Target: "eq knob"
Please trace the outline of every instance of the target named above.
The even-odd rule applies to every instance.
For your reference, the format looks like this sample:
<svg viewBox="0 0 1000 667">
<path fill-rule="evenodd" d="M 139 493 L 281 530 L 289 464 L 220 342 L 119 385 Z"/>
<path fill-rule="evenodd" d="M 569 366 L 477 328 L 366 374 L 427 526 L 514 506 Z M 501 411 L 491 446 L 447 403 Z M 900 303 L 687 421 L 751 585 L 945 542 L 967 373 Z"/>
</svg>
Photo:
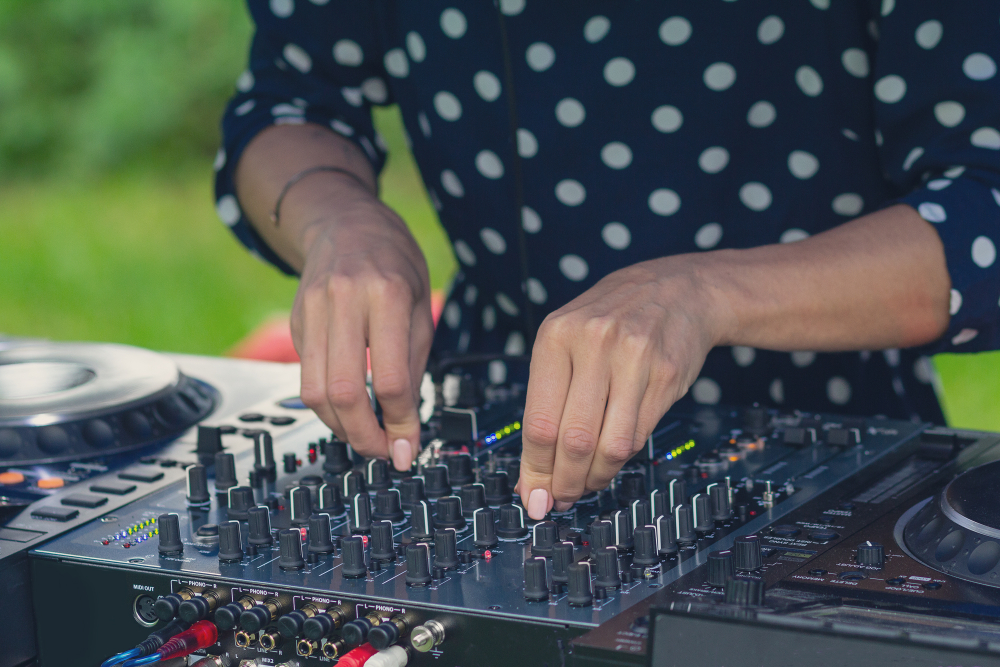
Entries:
<svg viewBox="0 0 1000 667">
<path fill-rule="evenodd" d="M 375 498 L 375 507 L 372 517 L 377 520 L 384 521 L 388 521 L 394 524 L 402 523 L 406 518 L 401 506 L 401 495 L 399 489 L 389 489 L 378 491 Z"/>
<path fill-rule="evenodd" d="M 233 487 L 238 485 L 236 474 L 235 461 L 233 454 L 224 452 L 220 452 L 215 455 L 215 486 L 216 492 L 220 499 L 228 498 L 228 490 Z"/>
<path fill-rule="evenodd" d="M 383 563 L 391 562 L 396 560 L 396 553 L 394 548 L 392 523 L 386 520 L 381 520 L 372 522 L 370 556 L 373 561 L 377 561 Z"/>
<path fill-rule="evenodd" d="M 352 498 L 348 521 L 351 533 L 369 533 L 371 526 L 371 511 L 370 498 L 367 493 L 358 493 Z"/>
<path fill-rule="evenodd" d="M 420 544 L 410 544 L 406 550 L 406 571 L 405 580 L 407 585 L 412 586 L 424 586 L 430 583 L 432 579 L 430 572 L 430 547 L 426 544 L 422 543 Z"/>
<path fill-rule="evenodd" d="M 606 547 L 596 553 L 596 563 L 597 575 L 595 583 L 598 587 L 607 588 L 618 588 L 621 584 L 619 569 L 618 551 L 613 547 Z"/>
<path fill-rule="evenodd" d="M 355 536 L 344 538 L 341 543 L 343 563 L 342 568 L 342 576 L 346 578 L 361 578 L 366 576 L 367 572 L 364 550 L 364 540 L 360 537 Z"/>
<path fill-rule="evenodd" d="M 677 505 L 681 505 L 685 503 L 686 496 L 686 483 L 683 479 L 675 478 L 668 483 L 667 490 L 667 495 L 669 502 L 669 508 L 671 512 Z"/>
<path fill-rule="evenodd" d="M 862 567 L 874 569 L 882 569 L 885 563 L 885 554 L 883 545 L 875 542 L 867 541 L 857 546 L 856 558 L 858 565 Z"/>
<path fill-rule="evenodd" d="M 533 527 L 532 534 L 532 543 L 531 552 L 533 556 L 540 557 L 547 557 L 552 555 L 553 546 L 558 538 L 558 527 L 556 523 L 551 521 L 543 521 L 538 523 Z"/>
<path fill-rule="evenodd" d="M 434 562 L 434 566 L 446 569 L 452 569 L 458 567 L 459 562 L 457 550 L 456 530 L 446 528 L 436 530 L 434 536 L 435 553 Z"/>
<path fill-rule="evenodd" d="M 228 508 L 228 518 L 233 520 L 246 521 L 248 510 L 255 505 L 254 500 L 253 491 L 250 487 L 244 486 L 231 487 L 229 491 Z"/>
<path fill-rule="evenodd" d="M 692 509 L 690 505 L 682 504 L 676 506 L 673 511 L 673 516 L 675 528 L 675 536 L 678 543 L 682 545 L 692 545 L 698 540 L 693 525 Z"/>
<path fill-rule="evenodd" d="M 473 518 L 474 538 L 474 545 L 481 548 L 491 548 L 498 544 L 496 529 L 494 510 L 489 508 L 483 508 L 476 511 Z"/>
<path fill-rule="evenodd" d="M 692 496 L 692 503 L 694 530 L 700 533 L 708 533 L 714 531 L 715 525 L 712 516 L 709 496 L 699 493 Z"/>
<path fill-rule="evenodd" d="M 676 539 L 676 532 L 672 516 L 668 515 L 659 516 L 656 521 L 658 544 L 658 553 L 661 558 L 668 558 L 672 557 L 678 553 L 679 549 Z"/>
<path fill-rule="evenodd" d="M 731 520 L 733 516 L 730 500 L 728 487 L 721 484 L 714 484 L 709 486 L 709 492 L 711 508 L 711 515 L 713 520 L 723 522 Z"/>
<path fill-rule="evenodd" d="M 367 494 L 367 484 L 364 475 L 357 471 L 352 470 L 345 473 L 341 480 L 341 489 L 343 497 L 350 502 L 357 495 L 363 493 Z"/>
<path fill-rule="evenodd" d="M 254 455 L 255 459 L 254 470 L 260 477 L 269 481 L 275 481 L 276 477 L 276 467 L 273 448 L 273 439 L 271 435 L 268 431 L 261 430 L 254 433 Z"/>
<path fill-rule="evenodd" d="M 460 488 L 459 493 L 463 514 L 467 519 L 471 519 L 476 511 L 487 506 L 485 495 L 485 489 L 483 484 L 466 484 Z"/>
<path fill-rule="evenodd" d="M 721 588 L 725 586 L 726 582 L 736 574 L 732 552 L 728 550 L 714 551 L 708 554 L 707 575 L 707 582 L 710 586 Z"/>
<path fill-rule="evenodd" d="M 593 594 L 591 574 L 591 568 L 589 562 L 579 562 L 568 567 L 568 582 L 567 586 L 568 590 L 567 601 L 570 606 L 578 607 L 589 606 L 593 603 Z"/>
<path fill-rule="evenodd" d="M 416 505 L 411 515 L 411 537 L 416 540 L 421 541 L 429 541 L 433 538 L 434 522 L 429 502 L 425 500 L 420 500 Z"/>
<path fill-rule="evenodd" d="M 249 530 L 248 543 L 254 548 L 261 548 L 270 546 L 273 542 L 270 521 L 270 514 L 268 508 L 264 506 L 251 507 L 248 511 L 248 518 Z"/>
<path fill-rule="evenodd" d="M 668 495 L 663 490 L 654 490 L 649 495 L 649 502 L 651 518 L 655 520 L 659 517 L 665 515 L 669 515 L 671 512 Z"/>
<path fill-rule="evenodd" d="M 204 465 L 190 465 L 185 469 L 186 483 L 186 499 L 188 506 L 195 507 L 203 507 L 209 505 L 211 501 L 208 485 L 207 471 Z"/>
<path fill-rule="evenodd" d="M 634 544 L 634 549 L 633 564 L 647 567 L 659 564 L 659 559 L 658 550 L 656 542 L 656 529 L 652 526 L 641 526 L 636 528 L 633 534 Z"/>
<path fill-rule="evenodd" d="M 447 466 L 449 473 L 449 477 L 452 484 L 460 486 L 471 483 L 475 481 L 472 459 L 470 454 L 464 453 L 447 457 Z"/>
<path fill-rule="evenodd" d="M 283 570 L 291 570 L 302 569 L 305 564 L 302 554 L 302 539 L 301 532 L 296 529 L 287 529 L 279 531 L 279 552 L 278 566 Z"/>
<path fill-rule="evenodd" d="M 323 470 L 328 473 L 335 475 L 342 473 L 351 469 L 352 464 L 348 455 L 346 443 L 333 438 L 332 442 L 324 443 L 322 451 L 324 457 Z"/>
<path fill-rule="evenodd" d="M 319 488 L 317 493 L 319 506 L 320 511 L 328 514 L 332 517 L 342 516 L 346 511 L 339 488 L 336 484 L 330 484 L 324 483 Z"/>
<path fill-rule="evenodd" d="M 218 557 L 220 562 L 229 563 L 238 562 L 242 560 L 243 556 L 243 549 L 240 522 L 232 520 L 219 524 L 219 548 Z"/>
<path fill-rule="evenodd" d="M 388 463 L 385 459 L 377 458 L 372 458 L 366 465 L 366 482 L 369 489 L 377 491 L 388 489 L 392 484 L 389 472 L 389 467 Z"/>
<path fill-rule="evenodd" d="M 632 538 L 633 527 L 630 513 L 626 510 L 618 510 L 613 513 L 612 517 L 612 521 L 614 532 L 614 545 L 623 549 L 631 549 L 633 544 L 633 536 Z"/>
<path fill-rule="evenodd" d="M 484 477 L 485 497 L 486 502 L 492 507 L 497 507 L 511 502 L 513 498 L 510 488 L 507 474 L 504 472 L 490 473 Z"/>
<path fill-rule="evenodd" d="M 445 528 L 453 528 L 457 530 L 463 530 L 466 526 L 466 520 L 462 511 L 462 503 L 460 498 L 456 496 L 449 496 L 438 499 L 436 504 L 435 521 L 435 525 Z"/>
<path fill-rule="evenodd" d="M 308 543 L 307 550 L 309 554 L 314 555 L 332 554 L 336 550 L 332 541 L 331 522 L 329 514 L 322 513 L 311 516 L 308 521 Z"/>
<path fill-rule="evenodd" d="M 417 503 L 421 501 L 426 501 L 427 497 L 424 490 L 424 479 L 421 477 L 410 477 L 402 479 L 399 484 L 400 500 L 402 508 L 407 512 L 412 512 Z"/>
<path fill-rule="evenodd" d="M 552 581 L 556 584 L 567 584 L 569 580 L 569 572 L 568 568 L 574 563 L 574 546 L 572 542 L 562 541 L 554 544 L 552 548 Z"/>
<path fill-rule="evenodd" d="M 649 499 L 645 498 L 640 498 L 631 502 L 631 517 L 633 528 L 649 525 L 653 525 L 653 516 Z"/>
<path fill-rule="evenodd" d="M 549 595 L 549 591 L 546 574 L 546 560 L 543 558 L 531 558 L 525 561 L 524 570 L 524 596 L 526 600 L 533 601 L 543 601 L 548 599 Z"/>
<path fill-rule="evenodd" d="M 646 492 L 645 479 L 641 473 L 635 472 L 622 473 L 617 485 L 617 492 L 619 506 L 625 507 L 630 506 L 632 502 L 645 496 Z"/>
<path fill-rule="evenodd" d="M 733 554 L 734 566 L 737 571 L 746 572 L 757 570 L 762 567 L 762 551 L 759 537 L 755 535 L 743 536 L 735 538 L 732 550 Z"/>
<path fill-rule="evenodd" d="M 599 520 L 592 523 L 590 527 L 591 539 L 590 538 L 591 552 L 595 554 L 606 547 L 615 545 L 614 536 L 614 528 L 612 522 L 605 520 Z"/>
<path fill-rule="evenodd" d="M 291 490 L 290 497 L 290 521 L 293 526 L 303 526 L 307 524 L 312 513 L 312 507 L 311 494 L 309 488 L 304 486 L 297 486 Z"/>
<path fill-rule="evenodd" d="M 496 532 L 499 538 L 503 540 L 516 540 L 524 538 L 528 535 L 528 530 L 525 525 L 524 510 L 518 505 L 509 504 L 499 507 L 499 518 Z"/>
<path fill-rule="evenodd" d="M 449 476 L 448 467 L 441 465 L 427 467 L 424 471 L 425 485 L 425 492 L 428 497 L 433 499 L 452 495 L 452 489 Z"/>
<path fill-rule="evenodd" d="M 160 514 L 157 519 L 158 541 L 158 551 L 160 555 L 175 555 L 183 552 L 183 544 L 180 537 L 179 518 L 176 513 Z"/>
</svg>

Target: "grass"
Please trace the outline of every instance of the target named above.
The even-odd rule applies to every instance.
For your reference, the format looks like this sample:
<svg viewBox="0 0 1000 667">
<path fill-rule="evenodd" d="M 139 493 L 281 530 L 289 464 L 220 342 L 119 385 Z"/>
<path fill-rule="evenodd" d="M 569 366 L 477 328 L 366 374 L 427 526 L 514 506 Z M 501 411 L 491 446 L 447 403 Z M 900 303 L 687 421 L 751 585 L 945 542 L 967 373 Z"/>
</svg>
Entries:
<svg viewBox="0 0 1000 667">
<path fill-rule="evenodd" d="M 57 176 L 0 185 L 0 230 L 0 333 L 62 340 L 95 340 L 121 342 L 154 349 L 213 355 L 222 354 L 266 318 L 288 312 L 297 283 L 249 256 L 214 215 L 209 155 L 194 164 L 169 170 L 154 167 L 126 171 L 85 183 Z M 390 147 L 391 156 L 381 182 L 384 199 L 406 219 L 427 256 L 434 289 L 445 289 L 457 267 L 408 153 L 395 108 L 377 112 L 377 124 Z M 1000 352 L 974 355 L 940 355 L 934 360 L 942 379 L 944 407 L 951 425 L 1000 431 Z"/>
</svg>

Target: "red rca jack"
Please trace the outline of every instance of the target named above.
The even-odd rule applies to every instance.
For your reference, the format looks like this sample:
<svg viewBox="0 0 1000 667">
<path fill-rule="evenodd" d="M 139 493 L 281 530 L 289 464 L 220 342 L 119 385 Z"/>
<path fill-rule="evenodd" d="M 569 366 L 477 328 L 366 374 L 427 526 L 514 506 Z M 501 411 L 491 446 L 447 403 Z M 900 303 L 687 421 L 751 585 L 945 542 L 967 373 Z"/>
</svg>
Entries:
<svg viewBox="0 0 1000 667">
<path fill-rule="evenodd" d="M 363 667 L 368 660 L 378 652 L 374 647 L 367 643 L 365 643 L 353 649 L 341 657 L 338 662 L 338 667 Z"/>
<path fill-rule="evenodd" d="M 148 656 L 127 661 L 123 667 L 137 667 L 162 661 L 185 657 L 198 650 L 207 648 L 218 642 L 218 630 L 214 624 L 205 619 L 194 624 L 188 629 L 176 635 L 168 641 L 154 653 Z"/>
</svg>

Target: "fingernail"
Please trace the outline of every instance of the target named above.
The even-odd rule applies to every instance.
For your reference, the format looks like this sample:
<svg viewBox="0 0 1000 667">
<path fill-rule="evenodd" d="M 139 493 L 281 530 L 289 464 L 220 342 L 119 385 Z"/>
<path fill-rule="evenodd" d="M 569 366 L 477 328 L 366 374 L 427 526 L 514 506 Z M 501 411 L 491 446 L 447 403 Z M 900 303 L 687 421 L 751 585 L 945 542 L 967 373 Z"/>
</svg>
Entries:
<svg viewBox="0 0 1000 667">
<path fill-rule="evenodd" d="M 412 460 L 410 443 L 405 439 L 398 439 L 390 443 L 390 454 L 392 458 L 394 466 L 398 471 L 404 471 L 409 470 Z"/>
<path fill-rule="evenodd" d="M 548 494 L 546 490 L 538 488 L 531 491 L 528 499 L 527 510 L 530 517 L 536 520 L 543 520 L 548 510 Z"/>
</svg>

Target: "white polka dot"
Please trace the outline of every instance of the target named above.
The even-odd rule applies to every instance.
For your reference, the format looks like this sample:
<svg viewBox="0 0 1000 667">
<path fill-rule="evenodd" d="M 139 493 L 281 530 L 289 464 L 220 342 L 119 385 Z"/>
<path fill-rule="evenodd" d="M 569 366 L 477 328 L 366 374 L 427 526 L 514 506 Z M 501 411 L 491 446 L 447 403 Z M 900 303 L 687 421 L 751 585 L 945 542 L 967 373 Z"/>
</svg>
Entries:
<svg viewBox="0 0 1000 667">
<path fill-rule="evenodd" d="M 250 112 L 256 105 L 256 101 L 251 99 L 246 101 L 242 103 L 234 109 L 234 114 L 238 116 L 243 116 Z"/>
<path fill-rule="evenodd" d="M 816 174 L 819 168 L 819 161 L 813 154 L 800 150 L 795 150 L 789 154 L 787 162 L 789 170 L 796 178 L 804 180 L 810 178 Z"/>
<path fill-rule="evenodd" d="M 841 61 L 846 71 L 850 74 L 856 77 L 861 78 L 867 77 L 869 73 L 869 60 L 866 52 L 858 48 L 848 48 L 842 54 Z"/>
<path fill-rule="evenodd" d="M 783 36 L 785 28 L 783 21 L 777 16 L 771 15 L 762 20 L 758 27 L 757 34 L 758 40 L 763 44 L 767 45 L 775 43 Z"/>
<path fill-rule="evenodd" d="M 972 258 L 975 264 L 981 268 L 988 268 L 995 262 L 997 253 L 996 248 L 992 240 L 985 236 L 978 236 L 974 241 L 972 245 Z"/>
<path fill-rule="evenodd" d="M 517 148 L 519 156 L 523 158 L 530 158 L 536 155 L 538 151 L 538 143 L 533 133 L 528 130 L 520 127 L 517 131 Z"/>
<path fill-rule="evenodd" d="M 809 238 L 810 234 L 804 230 L 797 228 L 791 228 L 784 231 L 779 238 L 779 243 L 793 243 Z"/>
<path fill-rule="evenodd" d="M 892 380 L 892 386 L 895 393 L 899 396 L 905 396 L 905 388 L 902 381 L 899 377 L 894 377 Z"/>
<path fill-rule="evenodd" d="M 951 185 L 953 181 L 946 179 L 935 179 L 927 182 L 927 187 L 929 190 L 936 191 L 942 190 Z"/>
<path fill-rule="evenodd" d="M 482 150 L 477 155 L 475 159 L 475 164 L 477 169 L 484 177 L 495 180 L 501 178 L 504 174 L 504 167 L 498 156 L 493 151 L 487 150 Z"/>
<path fill-rule="evenodd" d="M 755 349 L 751 347 L 741 346 L 733 346 L 731 349 L 732 355 L 736 364 L 742 367 L 746 367 L 753 363 L 755 359 L 756 353 Z"/>
<path fill-rule="evenodd" d="M 387 72 L 394 77 L 401 78 L 408 76 L 409 70 L 409 62 L 403 49 L 399 48 L 395 48 L 387 52 L 384 57 L 384 65 Z"/>
<path fill-rule="evenodd" d="M 632 151 L 627 145 L 621 142 L 610 142 L 603 147 L 601 151 L 601 158 L 605 165 L 614 169 L 622 169 L 628 166 L 632 161 Z"/>
<path fill-rule="evenodd" d="M 848 128 L 843 128 L 841 131 L 842 135 L 849 139 L 853 141 L 859 141 L 859 137 L 857 133 L 852 130 Z"/>
<path fill-rule="evenodd" d="M 353 128 L 348 124 L 338 119 L 333 119 L 330 122 L 330 127 L 340 134 L 347 136 L 353 136 L 355 132 Z"/>
<path fill-rule="evenodd" d="M 725 90 L 732 86 L 736 78 L 736 72 L 733 66 L 724 62 L 719 62 L 711 65 L 704 71 L 703 80 L 706 86 L 712 90 L 719 91 Z"/>
<path fill-rule="evenodd" d="M 966 112 L 964 107 L 961 103 L 954 101 L 944 101 L 936 104 L 934 108 L 934 114 L 939 123 L 946 127 L 954 127 L 960 124 L 964 119 Z"/>
<path fill-rule="evenodd" d="M 934 382 L 935 378 L 935 373 L 932 361 L 929 357 L 921 356 L 914 362 L 913 371 L 915 378 L 922 383 L 927 384 Z"/>
<path fill-rule="evenodd" d="M 483 100 L 490 102 L 494 101 L 500 96 L 501 90 L 501 85 L 499 79 L 489 71 L 481 70 L 474 75 L 473 83 L 476 91 Z"/>
<path fill-rule="evenodd" d="M 963 71 L 969 79 L 980 81 L 990 79 L 996 75 L 997 69 L 996 63 L 989 55 L 982 53 L 973 53 L 966 58 L 963 62 Z"/>
<path fill-rule="evenodd" d="M 947 218 L 946 210 L 940 204 L 929 202 L 923 202 L 918 207 L 918 212 L 923 218 L 929 222 L 936 223 L 944 222 Z"/>
<path fill-rule="evenodd" d="M 542 227 L 542 222 L 540 217 L 535 210 L 526 206 L 522 206 L 522 227 L 525 232 L 534 234 L 539 232 Z"/>
<path fill-rule="evenodd" d="M 863 198 L 859 195 L 855 193 L 844 193 L 835 197 L 832 201 L 831 206 L 834 212 L 843 216 L 857 216 L 863 209 L 864 205 Z"/>
<path fill-rule="evenodd" d="M 219 218 L 222 222 L 229 226 L 235 225 L 239 220 L 241 216 L 241 210 L 235 196 L 228 194 L 220 197 L 216 204 L 216 211 Z"/>
<path fill-rule="evenodd" d="M 302 73 L 307 73 L 311 70 L 312 64 L 311 58 L 305 50 L 295 44 L 287 44 L 283 49 L 283 56 L 286 61 Z"/>
<path fill-rule="evenodd" d="M 812 364 L 816 358 L 816 353 L 811 351 L 795 351 L 790 354 L 791 361 L 797 368 L 803 368 Z"/>
<path fill-rule="evenodd" d="M 698 159 L 699 166 L 704 172 L 712 174 L 722 171 L 728 164 L 730 157 L 728 151 L 722 147 L 710 147 L 702 152 Z"/>
<path fill-rule="evenodd" d="M 554 64 L 555 58 L 555 51 L 549 44 L 542 42 L 537 42 L 530 45 L 526 52 L 526 59 L 528 64 L 531 69 L 537 72 L 541 72 L 547 70 Z"/>
<path fill-rule="evenodd" d="M 690 38 L 692 31 L 692 26 L 688 20 L 680 16 L 676 16 L 667 19 L 660 25 L 659 30 L 660 39 L 666 44 L 672 46 L 677 46 L 683 44 Z"/>
<path fill-rule="evenodd" d="M 889 75 L 881 78 L 875 85 L 874 90 L 875 96 L 881 101 L 888 104 L 897 103 L 905 96 L 906 90 L 906 81 L 897 75 Z"/>
<path fill-rule="evenodd" d="M 567 279 L 574 281 L 580 281 L 586 278 L 589 271 L 589 267 L 584 259 L 574 254 L 568 254 L 559 259 L 559 269 Z"/>
<path fill-rule="evenodd" d="M 616 57 L 608 61 L 605 66 L 603 71 L 605 80 L 610 84 L 617 87 L 625 86 L 632 81 L 635 75 L 635 66 L 629 59 L 622 57 Z"/>
<path fill-rule="evenodd" d="M 556 104 L 555 114 L 559 123 L 566 127 L 577 127 L 585 120 L 585 110 L 582 104 L 577 100 L 573 98 L 565 98 Z"/>
<path fill-rule="evenodd" d="M 699 228 L 695 235 L 694 240 L 697 247 L 704 250 L 710 249 L 716 246 L 721 240 L 723 233 L 723 229 L 720 223 L 714 222 L 710 222 Z"/>
<path fill-rule="evenodd" d="M 808 96 L 815 97 L 822 93 L 823 87 L 823 81 L 817 71 L 811 67 L 807 66 L 801 66 L 796 70 L 795 77 L 796 83 L 802 92 Z"/>
<path fill-rule="evenodd" d="M 904 171 L 908 171 L 913 165 L 925 152 L 922 147 L 915 147 L 909 152 L 902 165 Z"/>
<path fill-rule="evenodd" d="M 378 77 L 371 77 L 362 82 L 361 90 L 365 97 L 375 104 L 384 104 L 388 99 L 388 90 L 384 81 Z"/>
<path fill-rule="evenodd" d="M 810 0 L 811 4 L 818 9 L 823 10 L 827 10 L 830 5 L 830 0 Z"/>
<path fill-rule="evenodd" d="M 422 111 L 418 113 L 417 118 L 420 129 L 425 138 L 430 138 L 432 133 L 431 127 L 428 119 L 425 113 Z"/>
<path fill-rule="evenodd" d="M 416 31 L 410 31 L 406 37 L 406 47 L 411 59 L 418 63 L 423 61 L 426 56 L 426 49 L 425 44 L 421 36 Z"/>
<path fill-rule="evenodd" d="M 443 11 L 440 17 L 440 25 L 443 32 L 452 39 L 457 39 L 462 37 L 465 33 L 467 29 L 467 22 L 463 13 L 455 8 L 448 8 Z"/>
<path fill-rule="evenodd" d="M 578 181 L 571 179 L 564 179 L 556 185 L 555 192 L 557 199 L 564 204 L 568 206 L 577 206 L 583 203 L 586 197 L 586 192 L 584 186 Z"/>
<path fill-rule="evenodd" d="M 275 116 L 294 115 L 300 116 L 304 114 L 304 110 L 301 108 L 291 104 L 283 103 L 275 105 L 271 109 L 271 114 Z"/>
<path fill-rule="evenodd" d="M 877 146 L 882 146 L 884 141 L 883 136 L 880 130 L 876 129 L 874 132 L 874 136 L 875 140 Z"/>
<path fill-rule="evenodd" d="M 683 122 L 683 117 L 680 111 L 676 107 L 669 105 L 663 105 L 654 110 L 651 118 L 654 128 L 663 133 L 671 133 L 680 128 Z"/>
<path fill-rule="evenodd" d="M 341 93 L 345 100 L 351 105 L 355 107 L 360 107 L 363 102 L 363 94 L 360 88 L 342 87 Z"/>
<path fill-rule="evenodd" d="M 599 15 L 593 17 L 587 21 L 584 27 L 584 36 L 586 41 L 593 44 L 598 42 L 606 36 L 610 28 L 610 22 L 608 18 L 604 16 Z"/>
<path fill-rule="evenodd" d="M 963 298 L 960 292 L 955 289 L 950 289 L 950 307 L 949 309 L 950 315 L 955 315 L 960 309 L 963 302 Z"/>
<path fill-rule="evenodd" d="M 529 278 L 526 282 L 526 290 L 528 299 L 533 303 L 538 304 L 544 304 L 547 299 L 547 292 L 541 282 L 535 278 Z"/>
<path fill-rule="evenodd" d="M 500 0 L 500 9 L 503 14 L 509 16 L 519 15 L 524 9 L 526 4 L 525 0 Z"/>
<path fill-rule="evenodd" d="M 461 318 L 461 310 L 458 304 L 452 301 L 447 304 L 444 310 L 443 317 L 447 326 L 451 329 L 455 329 L 459 326 Z"/>
<path fill-rule="evenodd" d="M 943 34 L 943 26 L 938 20 L 929 20 L 920 24 L 915 32 L 915 39 L 917 43 L 921 48 L 929 50 L 937 46 L 940 41 Z"/>
<path fill-rule="evenodd" d="M 457 258 L 464 264 L 468 266 L 475 266 L 477 259 L 474 252 L 464 240 L 456 240 L 453 245 Z"/>
<path fill-rule="evenodd" d="M 626 226 L 619 222 L 610 222 L 605 225 L 602 230 L 602 237 L 606 244 L 610 247 L 617 250 L 622 250 L 628 247 L 631 242 L 631 235 L 630 231 Z"/>
<path fill-rule="evenodd" d="M 441 118 L 450 121 L 456 121 L 462 116 L 462 107 L 458 99 L 452 93 L 445 91 L 441 91 L 435 95 L 433 101 L 435 109 Z"/>
<path fill-rule="evenodd" d="M 504 254 L 507 248 L 507 244 L 503 236 L 496 230 L 489 227 L 485 227 L 480 232 L 480 237 L 485 247 L 491 252 L 497 255 Z"/>
<path fill-rule="evenodd" d="M 960 177 L 965 171 L 965 166 L 956 166 L 950 168 L 943 173 L 948 178 L 952 178 L 952 179 Z"/>
<path fill-rule="evenodd" d="M 335 43 L 333 47 L 333 58 L 339 65 L 355 67 L 361 65 L 363 61 L 363 53 L 361 47 L 354 40 L 342 39 Z"/>
<path fill-rule="evenodd" d="M 780 378 L 775 378 L 769 386 L 769 394 L 774 402 L 780 404 L 784 402 L 784 392 L 783 383 Z M 821 1 L 819 0 L 812 0 L 814 4 Z"/>
<path fill-rule="evenodd" d="M 504 347 L 504 354 L 513 356 L 522 355 L 525 351 L 525 341 L 522 333 L 515 331 L 509 334 Z"/>
<path fill-rule="evenodd" d="M 272 12 L 277 18 L 286 18 L 291 16 L 295 8 L 293 0 L 270 0 L 269 5 Z"/>
<path fill-rule="evenodd" d="M 478 296 L 478 290 L 475 285 L 469 284 L 466 288 L 464 296 L 464 302 L 469 306 L 473 306 Z"/>
<path fill-rule="evenodd" d="M 496 313 L 495 309 L 491 304 L 484 307 L 482 314 L 482 321 L 484 330 L 488 331 L 492 331 L 496 324 Z"/>
<path fill-rule="evenodd" d="M 516 317 L 519 313 L 519 309 L 516 303 L 508 296 L 502 292 L 496 292 L 496 300 L 497 304 L 503 312 L 512 317 Z"/>
<path fill-rule="evenodd" d="M 851 387 L 847 380 L 841 377 L 837 376 L 830 379 L 827 384 L 827 396 L 832 403 L 839 405 L 843 405 L 848 403 L 851 397 Z"/>
<path fill-rule="evenodd" d="M 881 16 L 888 16 L 892 12 L 895 7 L 895 0 L 882 0 L 881 7 Z"/>
<path fill-rule="evenodd" d="M 883 351 L 883 355 L 886 361 L 889 366 L 894 368 L 899 366 L 900 360 L 900 353 L 899 349 L 894 348 L 890 348 Z"/>
<path fill-rule="evenodd" d="M 702 377 L 697 379 L 691 389 L 692 396 L 695 401 L 700 404 L 708 404 L 713 405 L 719 403 L 721 396 L 721 389 L 717 382 L 709 378 Z"/>
<path fill-rule="evenodd" d="M 978 330 L 969 328 L 963 328 L 957 335 L 953 337 L 951 341 L 953 345 L 961 345 L 970 341 L 977 337 L 978 333 Z"/>
<path fill-rule="evenodd" d="M 213 163 L 213 170 L 217 172 L 222 169 L 226 162 L 226 151 L 222 148 L 218 148 L 215 159 Z"/>
<path fill-rule="evenodd" d="M 996 150 L 1000 150 L 1000 133 L 997 129 L 990 127 L 982 127 L 973 132 L 970 138 L 972 145 L 981 148 Z"/>
<path fill-rule="evenodd" d="M 991 191 L 992 194 L 994 199 L 998 206 L 1000 206 L 1000 190 L 995 189 L 997 188 L 992 188 Z"/>
<path fill-rule="evenodd" d="M 664 216 L 668 216 L 672 215 L 678 211 L 681 204 L 680 197 L 673 190 L 663 188 L 652 191 L 648 199 L 649 208 L 655 213 Z"/>
<path fill-rule="evenodd" d="M 767 209 L 772 203 L 772 195 L 770 191 L 764 184 L 757 182 L 750 182 L 743 185 L 739 192 L 740 199 L 745 206 L 755 211 L 762 211 Z"/>
<path fill-rule="evenodd" d="M 255 83 L 255 78 L 252 72 L 246 69 L 238 78 L 236 84 L 236 88 L 241 92 L 247 92 L 252 89 Z"/>
<path fill-rule="evenodd" d="M 493 385 L 501 385 L 505 383 L 507 378 L 507 366 L 502 360 L 494 360 L 489 363 L 488 368 L 488 374 L 489 382 Z"/>
<path fill-rule="evenodd" d="M 761 128 L 766 127 L 772 124 L 776 117 L 776 111 L 774 106 L 770 102 L 764 101 L 758 101 L 748 110 L 747 119 L 748 124 L 754 127 Z"/>
<path fill-rule="evenodd" d="M 441 182 L 443 187 L 447 193 L 454 197 L 459 198 L 464 196 L 464 189 L 463 185 L 455 172 L 449 169 L 447 169 L 441 172 Z"/>
</svg>

